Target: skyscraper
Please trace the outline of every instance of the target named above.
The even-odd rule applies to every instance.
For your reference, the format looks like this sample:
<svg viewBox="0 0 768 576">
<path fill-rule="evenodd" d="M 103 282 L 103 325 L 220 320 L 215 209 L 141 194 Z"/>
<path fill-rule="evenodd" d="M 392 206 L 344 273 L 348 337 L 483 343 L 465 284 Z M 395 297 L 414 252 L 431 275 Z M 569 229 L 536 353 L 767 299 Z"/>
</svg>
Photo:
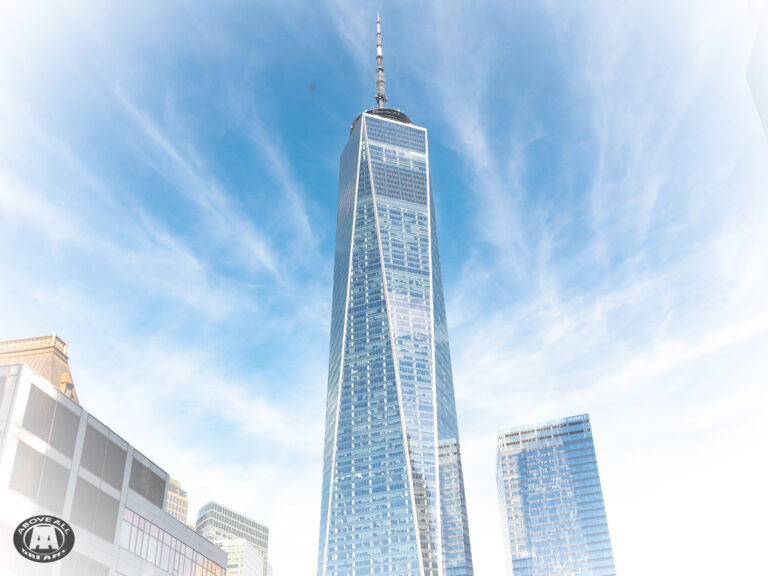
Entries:
<svg viewBox="0 0 768 576">
<path fill-rule="evenodd" d="M 246 564 L 255 564 L 248 558 L 253 555 L 249 552 L 245 554 L 244 550 L 250 548 L 261 557 L 262 576 L 266 576 L 269 569 L 267 562 L 268 556 L 269 529 L 268 527 L 216 502 L 208 502 L 199 510 L 196 525 L 196 531 L 205 538 L 228 551 L 228 574 L 233 569 L 245 575 Z M 247 546 L 242 541 L 247 542 Z"/>
<path fill-rule="evenodd" d="M 473 574 L 466 509 L 433 197 L 429 171 L 427 132 L 401 111 L 387 108 L 380 28 L 377 21 L 377 80 L 376 107 L 359 115 L 353 123 L 340 163 L 337 224 L 318 563 L 318 576 L 333 575 L 393 574 L 415 576 L 463 576 Z"/>
<path fill-rule="evenodd" d="M 573 575 L 616 576 L 590 424 L 588 414 L 533 425 L 514 428 L 500 432 L 498 441 L 497 479 L 502 520 L 505 531 L 507 570 L 508 576 L 569 576 Z"/>
</svg>

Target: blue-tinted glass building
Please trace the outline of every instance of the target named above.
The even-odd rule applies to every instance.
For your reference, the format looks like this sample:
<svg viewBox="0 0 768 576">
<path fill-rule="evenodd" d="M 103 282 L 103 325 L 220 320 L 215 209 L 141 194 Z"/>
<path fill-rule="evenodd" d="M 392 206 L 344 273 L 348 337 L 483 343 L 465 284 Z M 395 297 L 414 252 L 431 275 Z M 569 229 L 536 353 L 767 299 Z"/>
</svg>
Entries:
<svg viewBox="0 0 768 576">
<path fill-rule="evenodd" d="M 384 107 L 386 101 L 379 41 L 377 107 L 356 117 L 340 162 L 337 223 L 318 565 L 318 575 L 358 576 L 376 574 L 419 576 L 471 576 L 472 565 L 434 208 L 429 169 L 427 132 L 402 112 Z"/>
<path fill-rule="evenodd" d="M 498 439 L 497 480 L 505 538 L 508 576 L 615 576 L 615 570 L 590 424 L 588 414 L 500 431 Z"/>
</svg>

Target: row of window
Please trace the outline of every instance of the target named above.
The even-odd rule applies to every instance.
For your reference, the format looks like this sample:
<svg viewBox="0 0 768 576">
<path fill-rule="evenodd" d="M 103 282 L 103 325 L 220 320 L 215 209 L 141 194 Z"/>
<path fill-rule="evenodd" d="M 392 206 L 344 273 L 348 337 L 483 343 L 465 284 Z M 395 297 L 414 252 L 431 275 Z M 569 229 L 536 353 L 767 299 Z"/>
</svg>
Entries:
<svg viewBox="0 0 768 576">
<path fill-rule="evenodd" d="M 125 507 L 120 535 L 120 546 L 174 576 L 222 576 L 224 572 L 222 567 L 202 554 L 193 549 L 180 540 L 128 508 Z"/>
<path fill-rule="evenodd" d="M 370 116 L 365 117 L 366 134 L 369 141 L 376 141 L 409 149 L 423 154 L 426 153 L 426 132 L 424 129 L 400 124 L 383 120 Z"/>
<path fill-rule="evenodd" d="M 73 458 L 80 416 L 67 407 L 65 402 L 58 402 L 33 384 L 30 389 L 22 424 L 24 428 L 42 439 L 69 459 Z M 93 423 L 88 422 L 79 465 L 119 491 L 122 491 L 127 454 L 127 443 L 115 435 L 100 431 Z M 165 479 L 140 462 L 134 459 L 129 486 L 158 507 L 162 508 L 165 490 Z"/>
<path fill-rule="evenodd" d="M 46 442 L 49 447 L 60 453 L 71 461 L 71 466 L 66 466 L 19 440 L 9 483 L 11 488 L 57 514 L 62 514 L 72 467 L 78 464 L 74 453 L 81 416 L 65 400 L 57 401 L 33 384 L 29 390 L 22 423 L 24 429 Z M 79 459 L 79 466 L 118 492 L 122 491 L 127 457 L 128 444 L 108 431 L 102 432 L 98 423 L 90 417 L 86 424 L 82 450 Z M 114 541 L 120 501 L 112 494 L 82 477 L 77 475 L 70 517 L 72 521 L 92 533 L 110 542 Z M 131 463 L 130 488 L 162 509 L 166 480 L 135 457 Z"/>
</svg>

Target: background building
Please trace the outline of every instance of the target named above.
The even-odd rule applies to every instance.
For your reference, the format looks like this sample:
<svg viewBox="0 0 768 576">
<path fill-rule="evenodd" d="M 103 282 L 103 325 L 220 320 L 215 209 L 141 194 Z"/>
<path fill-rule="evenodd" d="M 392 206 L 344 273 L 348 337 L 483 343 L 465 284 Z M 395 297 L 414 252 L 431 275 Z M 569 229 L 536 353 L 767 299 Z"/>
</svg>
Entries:
<svg viewBox="0 0 768 576">
<path fill-rule="evenodd" d="M 162 511 L 169 478 L 165 472 L 68 397 L 56 386 L 24 364 L 0 366 L 0 544 L 0 576 L 38 575 L 53 576 L 167 576 L 222 576 L 226 563 L 226 554 L 204 538 Z M 12 546 L 12 532 L 21 521 L 36 514 L 52 514 L 70 522 L 75 530 L 74 551 L 61 560 L 50 564 L 35 564 L 18 554 Z"/>
<path fill-rule="evenodd" d="M 266 567 L 266 563 L 262 556 L 254 545 L 243 538 L 231 538 L 217 541 L 217 545 L 227 553 L 227 576 L 261 576 L 267 574 Z"/>
<path fill-rule="evenodd" d="M 167 493 L 164 510 L 182 523 L 187 524 L 188 508 L 188 499 L 187 492 L 181 488 L 180 482 L 174 478 L 170 478 Z"/>
<path fill-rule="evenodd" d="M 430 181 L 427 132 L 399 110 L 387 109 L 380 33 L 377 44 L 377 107 L 356 117 L 340 162 L 337 224 L 318 565 L 318 575 L 380 573 L 428 576 L 473 574 L 459 446 L 458 431 L 433 198 Z"/>
<path fill-rule="evenodd" d="M 23 363 L 27 365 L 49 382 L 54 384 L 59 390 L 76 403 L 79 403 L 69 367 L 67 353 L 68 345 L 55 335 L 0 342 L 0 365 Z"/>
<path fill-rule="evenodd" d="M 588 414 L 500 431 L 498 441 L 497 480 L 501 512 L 506 542 L 507 573 L 511 576 L 562 576 L 580 574 L 599 576 L 614 576 L 615 569 Z"/>
<path fill-rule="evenodd" d="M 246 576 L 254 576 L 255 573 L 244 571 L 247 566 L 255 566 L 255 562 L 248 559 L 253 556 L 239 540 L 246 541 L 261 558 L 262 568 L 260 574 L 266 575 L 270 569 L 268 563 L 268 553 L 269 531 L 268 527 L 214 501 L 207 503 L 199 510 L 196 525 L 196 531 L 201 535 L 222 548 L 226 547 L 231 551 L 228 555 L 228 563 L 232 566 L 229 570 L 239 570 L 239 574 Z M 237 561 L 241 556 L 243 563 Z"/>
</svg>

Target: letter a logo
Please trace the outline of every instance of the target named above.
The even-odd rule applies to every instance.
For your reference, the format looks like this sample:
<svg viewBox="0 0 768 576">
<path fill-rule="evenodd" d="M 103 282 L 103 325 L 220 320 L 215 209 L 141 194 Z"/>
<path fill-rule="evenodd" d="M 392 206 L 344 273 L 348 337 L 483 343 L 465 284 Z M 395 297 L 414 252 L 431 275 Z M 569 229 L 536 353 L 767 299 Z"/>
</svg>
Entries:
<svg viewBox="0 0 768 576">
<path fill-rule="evenodd" d="M 63 520 L 52 516 L 33 516 L 20 523 L 13 534 L 13 542 L 18 553 L 31 562 L 46 563 L 60 560 L 72 551 L 75 541 L 74 533 L 71 526 Z"/>
<path fill-rule="evenodd" d="M 55 550 L 59 549 L 59 545 L 54 527 L 50 525 L 38 525 L 33 527 L 29 545 L 29 550 L 34 550 L 38 552 Z"/>
</svg>

